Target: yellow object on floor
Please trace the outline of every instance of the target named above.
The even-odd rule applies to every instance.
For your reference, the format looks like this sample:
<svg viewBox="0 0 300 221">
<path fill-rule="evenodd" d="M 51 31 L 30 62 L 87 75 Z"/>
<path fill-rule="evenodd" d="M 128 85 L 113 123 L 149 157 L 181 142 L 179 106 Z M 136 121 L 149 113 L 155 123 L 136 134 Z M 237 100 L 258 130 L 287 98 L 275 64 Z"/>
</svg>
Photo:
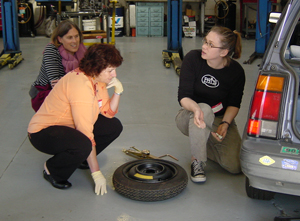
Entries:
<svg viewBox="0 0 300 221">
<path fill-rule="evenodd" d="M 24 60 L 22 56 L 22 53 L 11 53 L 9 54 L 3 54 L 0 58 L 0 68 L 4 67 L 7 63 L 9 67 L 11 69 L 15 67 L 17 65 L 23 60 Z"/>
<path fill-rule="evenodd" d="M 11 54 L 3 54 L 0 58 L 0 68 L 4 67 L 7 63 L 10 58 L 11 58 Z"/>
<path fill-rule="evenodd" d="M 22 57 L 22 53 L 16 53 L 12 58 L 8 60 L 8 67 L 11 69 L 15 67 L 17 65 L 23 60 L 25 59 Z"/>
</svg>

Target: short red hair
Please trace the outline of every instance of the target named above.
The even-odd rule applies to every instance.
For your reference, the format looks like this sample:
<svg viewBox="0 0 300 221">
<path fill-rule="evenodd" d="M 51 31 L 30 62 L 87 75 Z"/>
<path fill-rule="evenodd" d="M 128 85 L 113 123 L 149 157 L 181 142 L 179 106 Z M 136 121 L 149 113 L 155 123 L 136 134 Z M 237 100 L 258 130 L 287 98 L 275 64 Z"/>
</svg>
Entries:
<svg viewBox="0 0 300 221">
<path fill-rule="evenodd" d="M 79 69 L 84 72 L 87 76 L 91 76 L 92 77 L 97 76 L 105 69 L 110 66 L 113 67 L 118 67 L 122 64 L 123 60 L 123 58 L 120 54 L 120 52 L 116 49 L 114 45 L 106 44 L 95 44 L 91 46 L 87 49 L 87 50 L 79 65 Z"/>
</svg>

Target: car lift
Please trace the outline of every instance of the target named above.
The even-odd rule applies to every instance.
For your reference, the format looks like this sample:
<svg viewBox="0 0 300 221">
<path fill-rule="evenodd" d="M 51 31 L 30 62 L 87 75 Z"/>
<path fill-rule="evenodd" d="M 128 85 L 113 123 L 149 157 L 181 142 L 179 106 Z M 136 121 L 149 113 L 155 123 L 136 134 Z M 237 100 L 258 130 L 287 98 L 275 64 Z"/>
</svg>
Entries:
<svg viewBox="0 0 300 221">
<path fill-rule="evenodd" d="M 256 30 L 256 34 L 255 38 L 256 38 L 255 48 L 255 52 L 250 56 L 249 60 L 245 61 L 244 60 L 244 64 L 251 64 L 256 58 L 260 58 L 263 57 L 268 41 L 270 37 L 270 25 L 268 21 L 268 16 L 271 11 L 271 8 L 272 4 L 270 0 L 266 0 L 262 1 L 262 0 L 257 2 L 257 17 Z"/>
<path fill-rule="evenodd" d="M 1 0 L 3 25 L 3 40 L 4 48 L 0 55 L 0 68 L 1 68 L 7 64 L 11 70 L 13 68 L 23 60 L 22 56 L 22 52 L 20 51 L 19 38 L 19 34 L 17 10 L 17 1 L 11 0 Z"/>
<path fill-rule="evenodd" d="M 183 57 L 182 40 L 182 0 L 168 0 L 168 18 L 167 35 L 168 41 L 167 50 L 163 50 L 162 55 L 164 67 L 170 68 L 172 62 L 174 67 L 177 74 L 180 75 L 180 71 Z"/>
</svg>

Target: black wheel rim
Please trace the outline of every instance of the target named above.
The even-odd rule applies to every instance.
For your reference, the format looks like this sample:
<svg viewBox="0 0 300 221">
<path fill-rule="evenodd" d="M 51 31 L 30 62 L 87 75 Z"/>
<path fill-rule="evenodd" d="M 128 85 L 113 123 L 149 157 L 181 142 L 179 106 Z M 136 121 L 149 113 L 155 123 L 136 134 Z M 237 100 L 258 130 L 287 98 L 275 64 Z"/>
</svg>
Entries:
<svg viewBox="0 0 300 221">
<path fill-rule="evenodd" d="M 158 183 L 166 181 L 172 179 L 177 174 L 177 170 L 173 165 L 166 162 L 161 162 L 157 161 L 152 162 L 148 161 L 140 161 L 142 162 L 138 162 L 127 165 L 123 170 L 123 174 L 130 179 L 140 182 L 147 183 Z"/>
</svg>

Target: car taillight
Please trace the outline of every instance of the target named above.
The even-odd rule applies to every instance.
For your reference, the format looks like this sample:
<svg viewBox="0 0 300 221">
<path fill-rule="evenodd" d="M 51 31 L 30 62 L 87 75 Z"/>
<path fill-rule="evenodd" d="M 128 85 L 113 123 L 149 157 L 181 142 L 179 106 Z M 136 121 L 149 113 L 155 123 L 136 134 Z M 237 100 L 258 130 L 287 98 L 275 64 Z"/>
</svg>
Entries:
<svg viewBox="0 0 300 221">
<path fill-rule="evenodd" d="M 253 136 L 259 137 L 260 136 L 276 138 L 280 109 L 281 105 L 282 95 L 284 83 L 284 77 L 273 76 L 265 75 L 260 75 L 257 82 L 254 95 L 252 101 L 252 105 L 250 111 L 247 130 L 248 135 Z"/>
</svg>

